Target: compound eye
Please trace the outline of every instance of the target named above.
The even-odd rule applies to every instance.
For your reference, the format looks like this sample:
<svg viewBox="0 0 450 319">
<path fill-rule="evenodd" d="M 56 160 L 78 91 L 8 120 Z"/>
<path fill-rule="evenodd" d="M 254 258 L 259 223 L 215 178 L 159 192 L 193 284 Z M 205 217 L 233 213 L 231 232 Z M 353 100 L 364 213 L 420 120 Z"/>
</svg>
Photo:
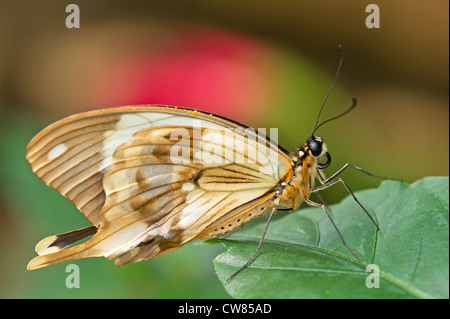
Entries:
<svg viewBox="0 0 450 319">
<path fill-rule="evenodd" d="M 312 155 L 317 156 L 319 156 L 322 152 L 322 142 L 316 141 L 318 140 L 314 140 L 310 143 L 310 147 Z"/>
</svg>

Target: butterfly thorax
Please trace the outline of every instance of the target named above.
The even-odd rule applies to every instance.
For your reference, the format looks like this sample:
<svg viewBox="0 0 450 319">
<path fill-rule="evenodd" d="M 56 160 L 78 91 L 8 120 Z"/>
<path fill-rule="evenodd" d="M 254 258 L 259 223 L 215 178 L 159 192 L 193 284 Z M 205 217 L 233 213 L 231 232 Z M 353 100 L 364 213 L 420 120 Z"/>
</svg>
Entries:
<svg viewBox="0 0 450 319">
<path fill-rule="evenodd" d="M 319 174 L 322 179 L 326 178 L 320 170 L 328 166 L 331 158 L 328 153 L 326 146 L 320 137 L 315 137 L 313 136 L 304 144 L 291 153 L 290 156 L 294 163 L 294 167 L 291 179 L 283 189 L 279 197 L 279 208 L 290 209 L 298 209 L 305 198 L 309 198 L 311 191 L 314 187 L 315 183 L 315 179 Z M 323 156 L 327 156 L 328 160 L 327 163 L 323 164 L 319 163 L 318 159 Z"/>
</svg>

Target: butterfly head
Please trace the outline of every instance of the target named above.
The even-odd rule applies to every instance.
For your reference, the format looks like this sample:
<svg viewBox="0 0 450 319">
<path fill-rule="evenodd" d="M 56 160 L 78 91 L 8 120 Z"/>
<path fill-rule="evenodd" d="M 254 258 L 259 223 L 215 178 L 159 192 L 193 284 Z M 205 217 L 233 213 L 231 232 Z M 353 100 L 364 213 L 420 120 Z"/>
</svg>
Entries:
<svg viewBox="0 0 450 319">
<path fill-rule="evenodd" d="M 326 144 L 324 143 L 322 138 L 317 136 L 312 135 L 306 142 L 306 143 L 301 146 L 294 152 L 293 156 L 293 160 L 296 162 L 297 166 L 301 166 L 304 161 L 307 157 L 312 158 L 317 160 L 317 164 L 319 169 L 323 169 L 329 166 L 331 162 L 331 157 L 327 150 Z M 325 156 L 326 160 L 325 162 L 318 161 Z"/>
<path fill-rule="evenodd" d="M 328 153 L 326 145 L 321 137 L 316 136 L 312 135 L 307 141 L 305 145 L 308 152 L 311 156 L 315 157 L 318 161 L 318 165 L 319 169 L 323 169 L 328 167 L 330 165 L 331 161 L 331 155 Z M 324 162 L 319 161 L 319 159 L 323 158 L 324 156 L 327 160 Z"/>
</svg>

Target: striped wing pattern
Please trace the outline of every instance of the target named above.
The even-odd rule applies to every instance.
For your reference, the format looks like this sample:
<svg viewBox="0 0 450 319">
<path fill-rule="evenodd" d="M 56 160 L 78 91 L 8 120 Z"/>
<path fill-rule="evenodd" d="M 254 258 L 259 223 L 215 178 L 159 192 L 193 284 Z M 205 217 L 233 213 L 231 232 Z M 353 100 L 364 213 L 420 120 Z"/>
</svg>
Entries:
<svg viewBox="0 0 450 319">
<path fill-rule="evenodd" d="M 278 184 L 289 179 L 291 174 L 289 158 L 282 152 L 271 150 L 265 156 L 258 153 L 257 144 L 247 135 L 238 137 L 245 144 L 232 143 L 237 134 L 229 130 L 238 126 L 234 123 L 208 114 L 157 107 L 135 108 L 130 107 L 104 111 L 96 111 L 72 117 L 52 125 L 36 136 L 29 145 L 27 155 L 33 170 L 43 181 L 69 198 L 98 229 L 91 239 L 77 246 L 65 249 L 52 245 L 60 235 L 48 237 L 36 249 L 39 255 L 29 263 L 29 270 L 64 261 L 91 256 L 103 256 L 116 259 L 117 265 L 155 258 L 198 238 L 214 238 L 233 230 L 243 223 L 263 213 L 275 205 L 271 199 L 275 196 Z M 199 119 L 201 128 L 196 130 Z"/>
<path fill-rule="evenodd" d="M 102 155 L 103 143 L 109 132 L 113 132 L 119 116 L 112 115 L 103 117 L 77 118 L 67 124 L 55 125 L 49 127 L 36 136 L 28 145 L 26 156 L 34 173 L 48 185 L 57 190 L 72 201 L 77 208 L 81 211 L 90 222 L 97 225 L 99 212 L 103 206 L 105 199 L 102 183 L 103 174 L 100 169 L 104 156 Z"/>
</svg>

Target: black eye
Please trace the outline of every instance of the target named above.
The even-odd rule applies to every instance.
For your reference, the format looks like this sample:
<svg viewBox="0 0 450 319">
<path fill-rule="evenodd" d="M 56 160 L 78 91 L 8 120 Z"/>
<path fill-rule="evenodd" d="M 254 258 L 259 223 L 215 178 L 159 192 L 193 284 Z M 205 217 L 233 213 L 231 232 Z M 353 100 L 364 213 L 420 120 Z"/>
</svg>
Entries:
<svg viewBox="0 0 450 319">
<path fill-rule="evenodd" d="M 320 162 L 319 161 L 318 166 L 320 169 L 324 169 L 328 167 L 330 165 L 331 161 L 331 156 L 327 151 L 324 155 L 327 159 L 327 161 L 323 163 L 324 162 Z"/>
<path fill-rule="evenodd" d="M 316 141 L 318 140 L 313 140 L 310 144 L 309 146 L 311 150 L 312 155 L 317 156 L 319 156 L 321 154 L 322 150 L 322 142 Z"/>
</svg>

